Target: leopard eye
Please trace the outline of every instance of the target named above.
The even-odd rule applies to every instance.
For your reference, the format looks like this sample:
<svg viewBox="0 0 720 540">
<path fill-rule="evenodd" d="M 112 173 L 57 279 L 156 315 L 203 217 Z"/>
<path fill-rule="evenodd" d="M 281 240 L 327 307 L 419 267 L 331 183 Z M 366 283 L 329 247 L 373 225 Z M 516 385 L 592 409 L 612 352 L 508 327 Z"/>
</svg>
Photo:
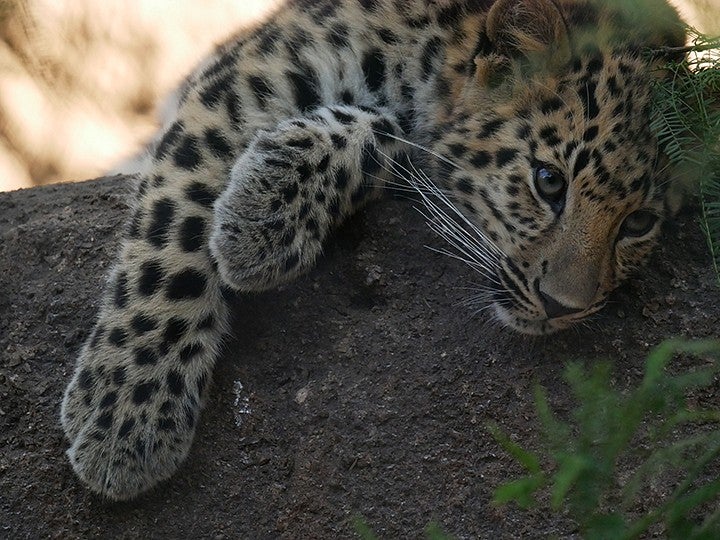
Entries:
<svg viewBox="0 0 720 540">
<path fill-rule="evenodd" d="M 649 211 L 639 210 L 628 215 L 621 226 L 619 236 L 622 237 L 640 237 L 645 235 L 650 232 L 658 220 L 658 216 Z"/>
<path fill-rule="evenodd" d="M 563 175 L 549 165 L 537 165 L 534 170 L 534 181 L 537 192 L 543 200 L 549 203 L 554 212 L 559 213 L 563 210 L 565 199 L 565 195 L 567 188 L 567 183 Z"/>
</svg>

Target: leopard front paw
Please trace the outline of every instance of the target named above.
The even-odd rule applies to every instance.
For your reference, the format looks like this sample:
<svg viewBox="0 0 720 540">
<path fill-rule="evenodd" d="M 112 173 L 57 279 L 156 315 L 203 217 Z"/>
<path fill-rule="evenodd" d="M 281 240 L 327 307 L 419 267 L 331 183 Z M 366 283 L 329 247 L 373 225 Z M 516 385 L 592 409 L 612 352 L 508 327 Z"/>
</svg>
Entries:
<svg viewBox="0 0 720 540">
<path fill-rule="evenodd" d="M 192 442 L 200 406 L 197 382 L 188 381 L 186 375 L 176 370 L 169 370 L 163 375 L 142 372 L 135 366 L 122 362 L 99 362 L 86 349 L 79 359 L 79 367 L 65 394 L 61 411 L 62 425 L 71 444 L 67 454 L 78 477 L 92 490 L 110 499 L 123 500 L 132 498 L 172 475 L 187 455 Z"/>
<path fill-rule="evenodd" d="M 260 132 L 234 164 L 227 187 L 214 205 L 214 225 L 210 240 L 210 250 L 217 264 L 221 278 L 230 286 L 243 291 L 264 290 L 288 281 L 309 268 L 321 251 L 323 242 L 331 228 L 380 193 L 385 178 L 389 176 L 387 158 L 400 150 L 396 134 L 403 132 L 393 118 L 379 109 L 338 105 L 316 109 L 312 115 L 283 121 L 272 131 Z"/>
<path fill-rule="evenodd" d="M 328 196 L 322 185 L 322 174 L 327 167 L 329 158 L 322 152 L 323 141 L 320 135 L 303 127 L 288 124 L 276 131 L 261 133 L 234 165 L 229 186 L 215 204 L 214 226 L 209 242 L 211 252 L 218 265 L 219 273 L 224 282 L 236 289 L 244 291 L 259 291 L 268 289 L 290 280 L 311 265 L 321 250 L 322 240 L 329 226 L 324 203 Z"/>
</svg>

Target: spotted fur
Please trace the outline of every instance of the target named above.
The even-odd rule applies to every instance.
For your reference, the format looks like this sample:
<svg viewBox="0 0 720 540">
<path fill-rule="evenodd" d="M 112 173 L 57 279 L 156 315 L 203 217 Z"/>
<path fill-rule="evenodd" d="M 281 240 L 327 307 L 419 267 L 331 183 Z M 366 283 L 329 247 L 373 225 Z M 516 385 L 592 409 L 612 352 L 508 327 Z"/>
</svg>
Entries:
<svg viewBox="0 0 720 540">
<path fill-rule="evenodd" d="M 91 489 L 113 499 L 129 499 L 171 475 L 187 455 L 223 334 L 228 330 L 228 292 L 271 289 L 310 268 L 331 228 L 382 191 L 383 182 L 424 179 L 423 197 L 433 190 L 462 214 L 434 214 L 439 231 L 463 221 L 486 240 L 469 251 L 492 282 L 490 301 L 500 321 L 526 333 L 545 333 L 565 327 L 599 309 L 609 293 L 649 253 L 665 213 L 664 163 L 648 125 L 654 64 L 642 54 L 643 48 L 684 43 L 675 12 L 660 0 L 648 0 L 644 18 L 623 11 L 624 2 L 585 0 L 290 0 L 264 24 L 224 44 L 186 80 L 175 96 L 175 110 L 145 159 L 132 216 L 92 334 L 82 350 L 62 405 L 62 423 L 71 445 L 67 453 L 77 474 Z M 470 237 L 454 235 L 466 250 Z"/>
</svg>

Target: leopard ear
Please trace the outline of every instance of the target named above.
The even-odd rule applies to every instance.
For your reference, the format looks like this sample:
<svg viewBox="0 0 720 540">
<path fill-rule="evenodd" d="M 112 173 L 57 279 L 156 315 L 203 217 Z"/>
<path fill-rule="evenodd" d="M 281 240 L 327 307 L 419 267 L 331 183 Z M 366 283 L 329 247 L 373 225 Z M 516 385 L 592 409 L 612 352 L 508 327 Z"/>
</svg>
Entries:
<svg viewBox="0 0 720 540">
<path fill-rule="evenodd" d="M 511 59 L 530 63 L 530 68 L 551 69 L 565 64 L 570 59 L 570 42 L 568 28 L 562 13 L 553 0 L 497 0 L 489 10 L 485 24 L 485 34 L 494 52 Z"/>
</svg>

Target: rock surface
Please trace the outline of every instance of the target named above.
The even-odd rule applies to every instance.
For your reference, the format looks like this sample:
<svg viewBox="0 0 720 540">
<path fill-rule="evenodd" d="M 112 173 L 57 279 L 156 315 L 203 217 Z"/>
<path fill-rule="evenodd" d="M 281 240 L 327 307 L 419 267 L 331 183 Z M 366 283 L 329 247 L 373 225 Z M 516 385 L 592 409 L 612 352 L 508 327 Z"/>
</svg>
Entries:
<svg viewBox="0 0 720 540">
<path fill-rule="evenodd" d="M 86 491 L 77 481 L 63 453 L 67 446 L 58 422 L 60 397 L 73 369 L 75 355 L 92 324 L 102 286 L 125 221 L 129 184 L 121 177 L 0 194 L 0 538 L 77 537 L 352 538 L 354 516 L 362 516 L 381 538 L 418 537 L 431 520 L 458 538 L 565 537 L 577 532 L 573 523 L 561 517 L 490 505 L 493 487 L 520 471 L 485 431 L 487 421 L 496 421 L 515 439 L 531 446 L 537 442 L 532 392 L 536 380 L 547 388 L 553 405 L 566 412 L 573 404 L 561 376 L 565 362 L 577 359 L 611 359 L 618 386 L 638 383 L 647 350 L 669 336 L 702 337 L 719 336 L 720 296 L 696 219 L 688 214 L 669 227 L 661 247 L 641 277 L 622 288 L 602 314 L 576 329 L 544 338 L 526 338 L 495 327 L 486 317 L 460 305 L 475 279 L 469 269 L 422 246 L 440 246 L 407 201 L 387 200 L 358 215 L 333 237 L 317 269 L 288 288 L 237 300 L 234 338 L 228 341 L 191 455 L 174 478 L 131 503 L 109 503 Z M 660 485 L 644 493 L 648 501 L 662 496 Z"/>
</svg>

